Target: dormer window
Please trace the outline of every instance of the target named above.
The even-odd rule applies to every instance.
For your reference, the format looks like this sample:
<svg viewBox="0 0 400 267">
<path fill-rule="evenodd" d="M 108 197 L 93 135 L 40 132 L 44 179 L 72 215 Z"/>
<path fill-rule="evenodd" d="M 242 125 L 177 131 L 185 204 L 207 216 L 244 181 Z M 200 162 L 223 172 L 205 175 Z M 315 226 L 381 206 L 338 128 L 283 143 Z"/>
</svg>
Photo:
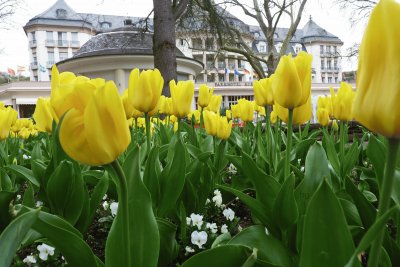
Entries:
<svg viewBox="0 0 400 267">
<path fill-rule="evenodd" d="M 103 29 L 107 29 L 111 28 L 111 23 L 109 22 L 102 22 L 101 25 L 102 30 Z"/>
<path fill-rule="evenodd" d="M 66 18 L 67 14 L 67 11 L 64 9 L 58 9 L 57 8 L 56 13 L 57 18 Z"/>
</svg>

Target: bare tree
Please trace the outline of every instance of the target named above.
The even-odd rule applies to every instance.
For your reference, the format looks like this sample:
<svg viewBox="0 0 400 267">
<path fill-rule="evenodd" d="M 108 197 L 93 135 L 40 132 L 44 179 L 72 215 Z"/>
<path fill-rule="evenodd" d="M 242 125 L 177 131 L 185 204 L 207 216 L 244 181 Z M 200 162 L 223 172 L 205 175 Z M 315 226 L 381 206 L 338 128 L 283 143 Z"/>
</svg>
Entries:
<svg viewBox="0 0 400 267">
<path fill-rule="evenodd" d="M 0 28 L 5 28 L 7 24 L 8 26 L 10 23 L 10 19 L 14 14 L 19 3 L 18 4 L 18 0 L 0 0 Z"/>
<path fill-rule="evenodd" d="M 358 23 L 361 21 L 365 21 L 369 16 L 372 10 L 376 5 L 379 1 L 380 0 L 336 0 L 338 4 L 339 4 L 341 8 L 345 9 L 349 8 L 351 11 L 351 15 L 350 20 L 353 24 Z"/>
<path fill-rule="evenodd" d="M 221 50 L 237 53 L 244 56 L 261 79 L 266 76 L 261 63 L 265 63 L 268 69 L 268 75 L 271 75 L 275 70 L 280 57 L 285 54 L 289 44 L 295 33 L 301 18 L 307 0 L 265 0 L 261 1 L 255 0 L 247 1 L 233 0 L 225 0 L 217 4 L 212 0 L 195 0 L 196 4 L 203 10 L 207 11 L 209 27 L 218 38 L 218 45 Z M 266 55 L 261 55 L 253 51 L 251 42 L 246 41 L 244 32 L 233 23 L 232 24 L 227 11 L 227 5 L 232 6 L 240 7 L 245 15 L 257 21 L 267 43 L 268 51 Z M 278 26 L 284 17 L 289 18 L 290 24 L 288 31 L 282 41 L 282 45 L 279 51 L 276 51 L 274 37 Z"/>
<path fill-rule="evenodd" d="M 176 38 L 175 25 L 177 20 L 183 15 L 187 8 L 190 0 L 153 0 L 154 14 L 154 27 L 153 44 L 154 64 L 155 68 L 159 69 L 165 81 L 163 91 L 163 95 L 170 96 L 169 85 L 169 81 L 176 80 L 177 76 L 176 47 Z"/>
</svg>

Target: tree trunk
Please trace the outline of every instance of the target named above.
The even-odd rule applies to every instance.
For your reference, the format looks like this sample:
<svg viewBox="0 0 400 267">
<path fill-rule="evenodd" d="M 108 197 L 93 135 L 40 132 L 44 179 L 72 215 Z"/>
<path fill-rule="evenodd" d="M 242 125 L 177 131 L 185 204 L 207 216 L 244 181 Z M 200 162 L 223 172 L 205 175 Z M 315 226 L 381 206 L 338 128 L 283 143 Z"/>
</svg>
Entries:
<svg viewBox="0 0 400 267">
<path fill-rule="evenodd" d="M 155 68 L 159 69 L 164 79 L 164 86 L 162 94 L 166 96 L 170 96 L 169 83 L 172 80 L 176 80 L 177 76 L 176 70 L 177 66 L 175 51 L 176 47 L 175 42 L 176 42 L 175 31 L 175 20 L 170 0 L 153 0 L 154 12 L 154 27 L 153 44 L 154 64 Z"/>
</svg>

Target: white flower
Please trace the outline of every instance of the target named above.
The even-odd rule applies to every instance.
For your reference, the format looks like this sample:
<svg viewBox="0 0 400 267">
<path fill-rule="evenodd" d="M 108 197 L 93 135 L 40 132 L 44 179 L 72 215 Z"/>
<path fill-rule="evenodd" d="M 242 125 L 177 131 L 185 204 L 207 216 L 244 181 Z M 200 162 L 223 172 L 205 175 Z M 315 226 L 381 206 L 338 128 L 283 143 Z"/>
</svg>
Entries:
<svg viewBox="0 0 400 267">
<path fill-rule="evenodd" d="M 208 237 L 206 232 L 204 231 L 199 232 L 197 231 L 193 231 L 191 235 L 191 240 L 192 244 L 197 245 L 200 249 L 207 241 L 207 237 Z"/>
<path fill-rule="evenodd" d="M 21 195 L 19 194 L 17 194 L 16 199 L 19 200 L 21 199 Z"/>
<path fill-rule="evenodd" d="M 109 208 L 109 203 L 106 201 L 105 200 L 102 204 L 103 209 L 106 210 Z"/>
<path fill-rule="evenodd" d="M 217 189 L 215 190 L 214 191 L 214 195 L 221 195 L 221 192 Z"/>
<path fill-rule="evenodd" d="M 36 259 L 32 254 L 27 256 L 23 259 L 23 262 L 29 265 L 32 264 L 36 263 Z"/>
<path fill-rule="evenodd" d="M 51 256 L 55 254 L 54 253 L 55 248 L 43 243 L 42 245 L 38 245 L 37 248 L 39 252 L 39 258 L 45 261 L 47 260 L 49 255 Z"/>
<path fill-rule="evenodd" d="M 205 203 L 206 205 L 210 203 L 211 202 L 209 198 L 207 198 Z"/>
<path fill-rule="evenodd" d="M 108 196 L 107 195 L 106 193 L 103 197 L 103 200 L 106 200 Z"/>
<path fill-rule="evenodd" d="M 265 231 L 266 235 L 269 235 L 269 232 L 267 228 L 265 226 Z"/>
<path fill-rule="evenodd" d="M 222 196 L 220 195 L 215 195 L 212 199 L 212 200 L 215 204 L 215 206 L 220 207 L 221 207 L 222 203 Z"/>
<path fill-rule="evenodd" d="M 206 226 L 207 229 L 211 229 L 209 230 L 213 233 L 217 233 L 218 229 L 217 225 L 215 224 L 217 223 L 207 223 Z"/>
<path fill-rule="evenodd" d="M 228 173 L 233 174 L 233 175 L 237 173 L 237 168 L 231 163 L 228 167 Z"/>
<path fill-rule="evenodd" d="M 221 232 L 222 234 L 230 232 L 228 230 L 228 228 L 226 224 L 225 224 L 224 223 L 221 227 Z"/>
<path fill-rule="evenodd" d="M 185 249 L 186 253 L 191 253 L 195 252 L 195 250 L 189 246 L 186 246 Z"/>
<path fill-rule="evenodd" d="M 26 159 L 24 160 L 29 159 L 32 157 L 25 154 L 23 154 L 23 159 Z"/>
<path fill-rule="evenodd" d="M 111 214 L 112 216 L 116 216 L 118 208 L 118 202 L 112 202 L 110 205 Z"/>
<path fill-rule="evenodd" d="M 238 230 L 240 233 L 243 229 L 239 224 L 238 226 Z"/>
<path fill-rule="evenodd" d="M 37 207 L 42 207 L 43 206 L 43 202 L 41 201 L 37 201 L 35 205 Z"/>
<path fill-rule="evenodd" d="M 228 208 L 229 209 L 224 209 L 223 212 L 223 214 L 227 220 L 232 221 L 233 221 L 235 214 L 235 213 L 232 209 Z"/>
<path fill-rule="evenodd" d="M 201 215 L 192 213 L 190 216 L 193 226 L 197 226 L 198 230 L 200 230 L 203 223 L 203 216 Z"/>
<path fill-rule="evenodd" d="M 191 223 L 191 218 L 190 217 L 186 217 L 186 223 L 189 227 Z"/>
</svg>

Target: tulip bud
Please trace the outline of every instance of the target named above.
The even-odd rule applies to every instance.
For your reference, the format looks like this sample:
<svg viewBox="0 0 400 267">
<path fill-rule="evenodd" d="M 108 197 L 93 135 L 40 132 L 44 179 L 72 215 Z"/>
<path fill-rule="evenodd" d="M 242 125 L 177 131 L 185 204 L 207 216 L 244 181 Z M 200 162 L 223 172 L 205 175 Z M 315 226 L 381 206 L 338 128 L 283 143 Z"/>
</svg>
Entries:
<svg viewBox="0 0 400 267">
<path fill-rule="evenodd" d="M 356 93 L 353 110 L 355 119 L 372 131 L 379 133 L 388 137 L 400 137 L 400 108 L 399 104 L 400 94 L 400 60 L 399 56 L 400 40 L 399 36 L 400 28 L 400 4 L 393 0 L 381 0 L 373 10 L 360 47 L 357 77 Z"/>
<path fill-rule="evenodd" d="M 220 108 L 222 101 L 222 96 L 220 95 L 212 95 L 211 98 L 209 105 L 204 109 L 207 110 L 215 112 L 213 113 L 218 113 L 220 112 Z"/>
<path fill-rule="evenodd" d="M 52 109 L 51 105 L 50 100 L 49 98 L 44 99 L 46 98 L 39 97 L 37 101 L 36 107 L 34 112 L 33 117 L 38 128 L 40 132 L 46 132 L 50 133 L 52 132 L 53 114 L 51 110 Z"/>
<path fill-rule="evenodd" d="M 212 88 L 210 89 L 207 85 L 203 84 L 201 84 L 199 88 L 198 106 L 199 106 L 203 108 L 207 107 L 209 105 L 214 89 Z"/>
<path fill-rule="evenodd" d="M 214 136 L 218 135 L 217 134 L 217 127 L 218 121 L 217 123 L 218 116 L 217 114 L 211 111 L 206 110 L 203 112 L 204 120 L 204 124 L 207 134 Z"/>
<path fill-rule="evenodd" d="M 10 107 L 6 107 L 8 108 L 0 108 L 0 140 L 2 140 L 8 137 L 10 133 L 11 126 L 16 120 L 18 115 L 16 110 L 15 110 Z"/>
<path fill-rule="evenodd" d="M 333 114 L 333 116 L 337 119 L 343 121 L 349 121 L 353 119 L 352 108 L 353 102 L 355 95 L 354 91 L 352 89 L 351 85 L 345 82 L 342 82 L 337 94 L 336 95 L 331 87 Z"/>
<path fill-rule="evenodd" d="M 172 100 L 173 111 L 174 115 L 178 117 L 178 118 L 182 118 L 186 116 L 190 113 L 191 109 L 194 92 L 194 85 L 193 81 L 180 81 L 176 84 L 174 80 L 171 80 L 169 85 L 170 85 L 171 96 Z"/>
<path fill-rule="evenodd" d="M 252 102 L 245 99 L 239 99 L 238 101 L 238 105 L 240 112 L 240 119 L 243 121 L 250 122 L 248 121 L 253 121 L 254 115 L 254 106 Z"/>
<path fill-rule="evenodd" d="M 303 105 L 294 109 L 293 112 L 293 124 L 298 125 L 302 124 L 310 120 L 312 116 L 311 95 L 309 95 L 309 98 L 307 102 Z M 273 109 L 277 115 L 283 122 L 288 123 L 288 109 L 285 108 L 281 106 L 277 103 L 275 103 L 273 107 Z"/>
<path fill-rule="evenodd" d="M 273 105 L 274 101 L 273 95 L 272 84 L 272 80 L 274 76 L 273 74 L 271 77 L 262 79 L 258 81 L 254 81 L 253 88 L 254 86 L 254 90 L 255 102 L 256 102 L 258 106 L 262 106 L 263 107 L 267 105 Z"/>
<path fill-rule="evenodd" d="M 325 126 L 329 125 L 329 114 L 327 109 L 323 108 L 318 108 L 317 111 L 317 117 L 318 121 L 321 126 Z"/>
<path fill-rule="evenodd" d="M 218 118 L 217 133 L 217 137 L 223 140 L 224 140 L 228 139 L 231 133 L 232 125 L 232 121 L 228 121 L 226 117 L 220 117 Z"/>
</svg>

